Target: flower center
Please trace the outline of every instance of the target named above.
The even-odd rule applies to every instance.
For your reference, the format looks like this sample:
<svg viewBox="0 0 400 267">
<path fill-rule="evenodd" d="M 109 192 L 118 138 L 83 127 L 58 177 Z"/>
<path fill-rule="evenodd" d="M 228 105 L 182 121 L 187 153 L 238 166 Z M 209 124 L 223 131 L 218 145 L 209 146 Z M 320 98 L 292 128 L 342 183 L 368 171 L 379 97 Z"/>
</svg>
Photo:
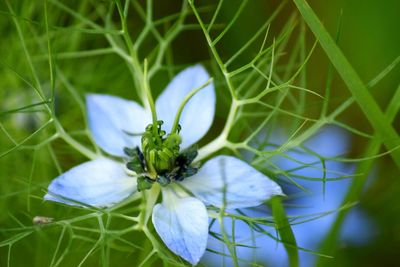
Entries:
<svg viewBox="0 0 400 267">
<path fill-rule="evenodd" d="M 130 158 L 126 165 L 129 170 L 134 171 L 137 175 L 138 191 L 150 189 L 155 182 L 158 182 L 161 186 L 165 186 L 169 184 L 173 181 L 181 181 L 185 178 L 194 175 L 198 170 L 197 166 L 192 166 L 193 161 L 197 155 L 197 146 L 192 146 L 180 152 L 181 136 L 179 135 L 180 127 L 179 125 L 177 133 L 172 132 L 168 134 L 161 128 L 163 121 L 157 121 L 157 125 L 149 124 L 146 128 L 141 140 L 141 151 L 139 147 L 131 148 L 124 148 L 124 152 Z"/>
</svg>

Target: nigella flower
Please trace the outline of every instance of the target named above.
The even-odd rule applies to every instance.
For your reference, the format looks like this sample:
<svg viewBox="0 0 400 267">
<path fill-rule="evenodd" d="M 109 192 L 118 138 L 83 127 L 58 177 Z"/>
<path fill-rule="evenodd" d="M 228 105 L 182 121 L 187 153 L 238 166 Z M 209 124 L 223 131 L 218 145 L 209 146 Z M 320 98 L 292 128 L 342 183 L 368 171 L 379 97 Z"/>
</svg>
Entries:
<svg viewBox="0 0 400 267">
<path fill-rule="evenodd" d="M 98 207 L 109 207 L 127 198 L 136 192 L 154 187 L 162 187 L 162 202 L 155 205 L 152 212 L 152 222 L 158 234 L 169 249 L 192 264 L 197 264 L 206 249 L 208 234 L 208 216 L 206 206 L 230 209 L 250 207 L 259 205 L 274 195 L 283 195 L 282 190 L 276 183 L 243 161 L 231 156 L 222 155 L 213 158 L 202 165 L 196 162 L 197 148 L 193 145 L 206 134 L 212 123 L 215 110 L 215 93 L 213 83 L 204 86 L 209 79 L 209 75 L 202 66 L 196 65 L 183 71 L 176 76 L 158 98 L 151 111 L 134 102 L 108 95 L 91 94 L 87 96 L 87 108 L 89 127 L 97 145 L 110 155 L 121 158 L 120 161 L 105 157 L 100 157 L 77 166 L 53 180 L 44 199 L 72 205 L 88 205 Z M 204 87 L 190 98 L 184 107 L 179 117 L 179 109 L 193 89 Z M 155 121 L 155 115 L 161 120 Z"/>
<path fill-rule="evenodd" d="M 278 155 L 270 160 L 281 169 L 289 172 L 300 186 L 304 187 L 304 191 L 296 186 L 288 184 L 286 191 L 297 197 L 291 200 L 292 207 L 287 209 L 288 216 L 296 219 L 292 221 L 292 227 L 298 246 L 312 251 L 319 252 L 321 242 L 323 241 L 335 220 L 336 216 L 336 210 L 340 209 L 343 200 L 350 186 L 351 178 L 346 179 L 342 177 L 352 177 L 354 170 L 350 164 L 338 161 L 330 160 L 343 156 L 348 152 L 350 144 L 349 136 L 344 130 L 333 126 L 323 128 L 304 144 L 305 149 L 298 148 L 288 151 L 282 156 Z M 264 234 L 257 233 L 245 223 L 240 221 L 235 223 L 236 242 L 244 245 L 236 249 L 237 256 L 243 260 L 254 260 L 256 255 L 258 262 L 265 262 L 269 266 L 289 266 L 288 258 L 283 244 Z M 363 245 L 372 239 L 376 231 L 372 223 L 363 211 L 357 207 L 352 207 L 342 226 L 339 239 L 342 245 Z M 300 266 L 314 266 L 319 256 L 309 251 L 299 250 Z M 224 261 L 224 266 L 234 266 L 231 261 L 218 254 L 208 252 L 203 259 L 212 263 L 219 266 Z M 275 131 L 272 135 L 271 141 L 279 145 L 287 139 L 283 131 Z M 227 248 L 218 240 L 211 240 L 208 245 L 215 251 L 220 251 Z M 268 212 L 264 209 L 247 211 L 247 215 L 251 214 L 257 218 Z M 226 217 L 225 228 L 227 232 L 232 231 L 232 221 Z M 274 235 L 276 230 L 270 226 L 263 229 Z M 296 179 L 296 175 L 302 177 L 314 178 L 319 180 Z M 322 180 L 325 174 L 327 181 L 324 189 Z M 326 158 L 323 165 L 318 156 Z M 214 226 L 210 231 L 217 231 L 219 226 Z M 248 239 L 254 235 L 254 240 Z M 249 249 L 254 246 L 257 249 Z M 311 155 L 310 151 L 316 153 Z"/>
</svg>

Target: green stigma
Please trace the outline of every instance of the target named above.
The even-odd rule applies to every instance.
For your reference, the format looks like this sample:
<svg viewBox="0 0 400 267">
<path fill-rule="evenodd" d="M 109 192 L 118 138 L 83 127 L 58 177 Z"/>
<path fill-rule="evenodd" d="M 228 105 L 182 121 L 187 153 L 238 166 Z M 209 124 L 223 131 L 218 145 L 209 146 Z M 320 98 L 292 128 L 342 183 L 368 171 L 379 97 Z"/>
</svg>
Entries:
<svg viewBox="0 0 400 267">
<path fill-rule="evenodd" d="M 173 133 L 166 135 L 166 132 L 161 129 L 162 121 L 158 121 L 156 126 L 152 124 L 148 125 L 145 132 L 142 137 L 141 141 L 142 145 L 142 150 L 149 169 L 149 173 L 151 178 L 155 179 L 158 173 L 162 173 L 169 170 L 173 165 L 177 156 L 179 155 L 180 146 L 181 142 L 181 138 L 177 133 Z M 153 127 L 157 127 L 156 135 L 154 134 Z"/>
<path fill-rule="evenodd" d="M 124 148 L 125 154 L 130 158 L 125 167 L 134 172 L 138 175 L 138 191 L 150 189 L 155 182 L 158 182 L 161 186 L 165 186 L 171 183 L 171 181 L 181 181 L 185 178 L 194 175 L 199 168 L 190 166 L 197 155 L 197 146 L 192 146 L 180 152 L 180 145 L 182 141 L 180 134 L 180 125 L 177 129 L 177 131 L 167 134 L 162 128 L 163 121 L 157 121 L 156 125 L 150 123 L 146 128 L 141 140 L 141 151 L 139 147 L 133 148 Z"/>
</svg>

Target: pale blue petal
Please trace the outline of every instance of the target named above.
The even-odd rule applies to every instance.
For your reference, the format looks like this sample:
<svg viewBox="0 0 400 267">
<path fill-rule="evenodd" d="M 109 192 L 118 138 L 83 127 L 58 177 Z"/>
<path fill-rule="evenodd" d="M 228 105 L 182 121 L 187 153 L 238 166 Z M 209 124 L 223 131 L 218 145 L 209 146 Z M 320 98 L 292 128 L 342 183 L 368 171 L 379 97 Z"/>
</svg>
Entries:
<svg viewBox="0 0 400 267">
<path fill-rule="evenodd" d="M 126 133 L 131 133 L 136 134 L 144 132 L 146 126 L 150 121 L 150 117 L 148 113 L 145 109 L 135 102 L 126 100 L 115 96 L 98 94 L 89 94 L 86 98 L 87 103 L 88 123 L 94 139 L 98 146 L 108 153 L 115 156 L 124 156 L 123 147 L 132 147 L 140 145 L 140 136 L 132 136 Z"/>
<path fill-rule="evenodd" d="M 204 253 L 206 248 L 208 236 L 208 218 L 207 211 L 203 203 L 195 198 L 192 197 L 178 198 L 171 189 L 163 189 L 163 200 L 162 204 L 157 204 L 153 209 L 152 221 L 157 232 L 163 241 L 170 250 L 192 264 L 196 265 Z"/>
<path fill-rule="evenodd" d="M 208 131 L 212 124 L 215 112 L 215 102 L 216 100 L 214 86 L 212 83 L 200 91 L 190 99 L 183 110 L 180 120 L 180 124 L 182 128 L 181 134 L 183 139 L 182 142 L 182 148 L 186 148 L 201 139 Z M 210 77 L 206 70 L 200 65 L 196 65 L 188 68 L 179 73 L 171 82 L 158 98 L 156 102 L 156 108 L 159 119 L 164 120 L 164 130 L 170 133 L 174 120 L 175 116 L 180 105 L 185 97 L 190 91 L 203 85 Z"/>
<path fill-rule="evenodd" d="M 52 181 L 48 188 L 48 192 L 43 199 L 64 203 L 70 205 L 80 205 L 74 201 L 92 206 L 99 207 L 108 207 L 123 200 L 136 191 L 136 179 L 127 175 L 123 164 L 104 158 L 100 158 L 82 164 L 75 167 L 64 173 Z"/>
<path fill-rule="evenodd" d="M 207 204 L 213 205 L 217 207 L 222 207 L 225 202 L 225 208 L 232 209 L 250 207 L 259 205 L 270 198 L 275 195 L 283 195 L 282 191 L 279 185 L 272 180 L 243 161 L 231 156 L 218 156 L 208 161 L 202 166 L 197 174 L 185 179 L 181 184 L 189 190 L 198 198 Z"/>
</svg>

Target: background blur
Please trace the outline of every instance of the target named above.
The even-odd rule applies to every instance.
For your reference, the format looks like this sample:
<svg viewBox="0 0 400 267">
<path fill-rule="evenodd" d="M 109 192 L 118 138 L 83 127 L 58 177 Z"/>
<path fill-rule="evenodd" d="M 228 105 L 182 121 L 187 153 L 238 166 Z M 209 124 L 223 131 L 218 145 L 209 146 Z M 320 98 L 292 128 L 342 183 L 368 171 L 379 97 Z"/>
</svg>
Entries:
<svg viewBox="0 0 400 267">
<path fill-rule="evenodd" d="M 36 229 L 34 233 L 27 236 L 17 231 L 5 230 L 24 226 L 31 228 L 33 216 L 47 214 L 51 217 L 74 217 L 79 211 L 49 203 L 44 203 L 41 199 L 49 182 L 61 171 L 66 170 L 83 161 L 83 157 L 62 140 L 56 139 L 49 144 L 45 141 L 52 138 L 53 125 L 30 136 L 47 122 L 42 106 L 34 104 L 40 102 L 29 84 L 35 84 L 25 53 L 29 53 L 43 89 L 49 97 L 52 85 L 47 58 L 47 43 L 43 1 L 1 1 L 0 5 L 0 211 L 0 266 L 48 266 L 52 260 L 48 252 L 54 253 L 58 229 L 43 231 Z M 82 132 L 84 128 L 84 115 L 74 98 L 74 93 L 82 100 L 85 93 L 92 92 L 107 93 L 127 98 L 137 98 L 132 87 L 132 78 L 125 65 L 118 56 L 103 51 L 96 54 L 79 55 L 76 51 L 108 48 L 105 35 L 88 30 L 84 23 L 69 13 L 68 9 L 101 24 L 101 14 L 107 11 L 110 1 L 52 1 L 47 3 L 51 42 L 57 73 L 55 80 L 55 103 L 56 113 L 65 130 L 73 133 L 76 139 L 86 144 L 91 144 Z M 400 2 L 396 0 L 373 1 L 351 0 L 322 1 L 310 0 L 309 3 L 331 34 L 335 36 L 340 22 L 339 46 L 365 83 L 373 79 L 400 56 Z M 398 266 L 400 246 L 400 173 L 388 154 L 375 159 L 373 172 L 357 205 L 367 215 L 374 226 L 375 236 L 367 242 L 354 244 L 339 242 L 336 247 L 335 259 L 324 261 L 324 266 Z M 231 55 L 247 42 L 283 1 L 250 0 L 236 22 L 217 47 L 221 55 Z M 168 50 L 169 65 L 184 66 L 200 62 L 206 65 L 217 81 L 221 75 L 210 58 L 210 52 L 202 32 L 194 27 L 179 34 Z M 362 158 L 373 131 L 358 105 L 354 104 L 339 117 L 339 121 L 362 133 L 348 133 L 349 139 L 348 158 Z M 328 76 L 329 62 L 323 50 L 318 45 L 306 66 L 307 88 L 323 95 Z M 307 29 L 305 42 L 308 52 L 316 39 L 302 22 L 301 16 L 292 2 L 288 1 L 271 24 L 268 37 L 269 44 L 276 37 L 293 14 L 296 25 L 292 35 L 296 35 L 302 28 Z M 394 65 L 393 69 L 370 90 L 382 109 L 386 108 L 400 83 L 400 66 Z M 331 95 L 331 110 L 350 97 L 349 91 L 334 71 Z M 219 112 L 210 134 L 202 141 L 203 145 L 219 132 L 230 103 L 220 92 L 218 108 Z M 181 1 L 156 1 L 153 5 L 154 16 L 159 18 L 179 12 Z M 235 0 L 223 5 L 216 23 L 222 29 L 238 9 L 242 1 Z M 160 71 L 152 81 L 152 89 L 157 96 L 177 70 Z M 72 240 L 76 246 L 60 266 L 75 266 L 79 261 L 73 259 L 75 254 L 78 259 L 87 246 Z M 120 251 L 114 255 L 119 264 L 111 263 L 111 266 L 130 266 L 134 253 Z M 303 114 L 314 116 L 321 108 L 322 100 L 307 99 Z M 214 1 L 195 1 L 197 6 L 203 6 L 202 17 L 209 20 L 217 5 Z M 144 24 L 139 16 L 133 15 L 127 21 L 132 36 L 137 36 Z M 290 38 L 279 66 L 282 68 L 297 44 Z M 247 50 L 234 64 L 241 66 L 257 53 Z M 392 125 L 400 132 L 400 112 Z M 85 266 L 98 266 L 96 259 L 89 259 Z M 188 16 L 188 24 L 197 24 L 194 16 Z M 152 44 L 155 40 L 145 39 L 144 46 Z M 118 25 L 118 15 L 116 11 L 112 19 Z M 20 28 L 16 29 L 13 18 L 19 22 Z M 134 243 L 143 237 L 138 236 L 130 240 Z M 145 7 L 144 1 L 131 1 Z M 26 47 L 21 43 L 21 35 L 25 39 Z M 169 27 L 168 22 L 158 27 Z"/>
</svg>

